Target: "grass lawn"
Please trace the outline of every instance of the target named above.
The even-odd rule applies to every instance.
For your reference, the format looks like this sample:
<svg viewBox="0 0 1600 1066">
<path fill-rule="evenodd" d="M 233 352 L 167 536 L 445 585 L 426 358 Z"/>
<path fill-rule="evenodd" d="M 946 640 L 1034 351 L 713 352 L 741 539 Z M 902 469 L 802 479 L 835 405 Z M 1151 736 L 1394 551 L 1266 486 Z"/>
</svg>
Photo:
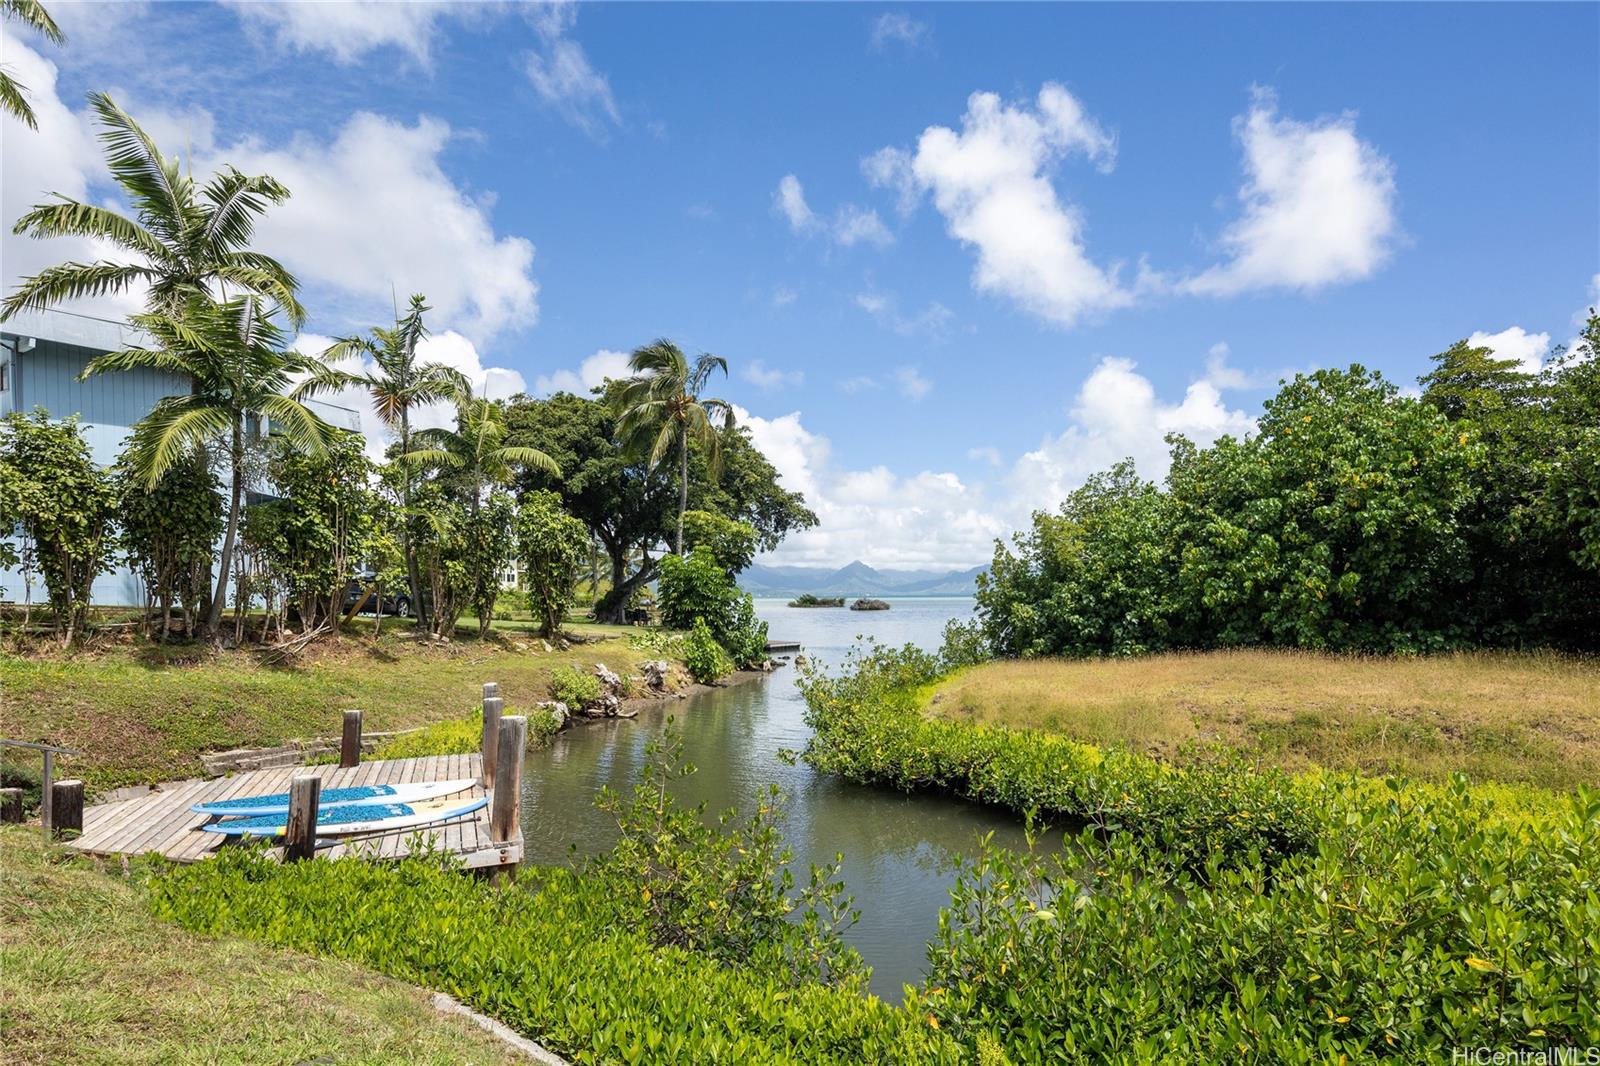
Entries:
<svg viewBox="0 0 1600 1066">
<path fill-rule="evenodd" d="M 347 963 L 310 958 L 253 942 L 197 936 L 150 917 L 138 880 L 94 871 L 83 859 L 62 860 L 46 851 L 35 828 L 0 827 L 0 1043 L 7 1064 L 88 1063 L 193 1063 L 326 1062 L 508 1063 L 525 1061 L 466 1022 L 434 1011 L 425 992 Z"/>
<path fill-rule="evenodd" d="M 1541 654 L 1482 653 L 1416 658 L 1341 657 L 1278 651 L 1232 651 L 1111 660 L 1031 660 L 995 662 L 958 673 L 930 689 L 928 711 L 939 716 L 1057 732 L 1080 740 L 1172 757 L 1187 742 L 1220 740 L 1288 770 L 1323 767 L 1439 779 L 1461 769 L 1474 778 L 1565 789 L 1600 781 L 1600 661 Z"/>
<path fill-rule="evenodd" d="M 568 630 L 596 641 L 548 651 L 527 623 L 501 622 L 487 642 L 475 639 L 476 625 L 468 620 L 449 646 L 419 646 L 392 622 L 375 638 L 368 622 L 335 640 L 318 643 L 295 665 L 263 665 L 259 650 L 227 651 L 213 657 L 196 645 L 160 645 L 131 639 L 67 654 L 48 644 L 29 656 L 0 653 L 0 736 L 60 744 L 84 752 L 84 758 L 61 760 L 58 776 L 83 776 L 91 790 L 202 775 L 199 753 L 338 734 L 341 710 L 360 707 L 367 731 L 397 730 L 468 715 L 477 707 L 483 681 L 498 681 L 510 714 L 548 697 L 546 683 L 554 667 L 571 664 L 587 670 L 600 661 L 620 674 L 638 673 L 638 663 L 659 655 L 630 646 L 631 628 L 576 624 Z"/>
</svg>

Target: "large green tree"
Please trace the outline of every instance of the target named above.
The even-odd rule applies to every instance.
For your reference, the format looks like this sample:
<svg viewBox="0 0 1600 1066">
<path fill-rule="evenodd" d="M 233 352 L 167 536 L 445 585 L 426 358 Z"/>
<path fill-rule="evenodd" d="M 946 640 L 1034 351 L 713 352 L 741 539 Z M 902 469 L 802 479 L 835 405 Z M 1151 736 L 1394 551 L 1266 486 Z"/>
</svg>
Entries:
<svg viewBox="0 0 1600 1066">
<path fill-rule="evenodd" d="M 160 608 L 160 639 L 170 636 L 174 603 L 182 608 L 186 630 L 193 635 L 195 623 L 211 594 L 208 583 L 216 542 L 223 530 L 224 502 L 219 480 L 206 451 L 196 450 L 184 461 L 172 465 L 152 487 L 124 454 L 113 469 L 121 547 L 143 582 L 149 604 Z"/>
<path fill-rule="evenodd" d="M 304 319 L 293 276 L 276 260 L 250 248 L 257 217 L 289 196 L 288 190 L 269 175 L 248 176 L 229 166 L 200 187 L 176 158 L 164 156 L 149 135 L 104 93 L 91 93 L 88 100 L 99 121 L 109 171 L 133 210 L 131 218 L 110 208 L 58 195 L 55 201 L 35 206 L 15 223 L 14 232 L 41 239 L 70 236 L 100 240 L 128 254 L 128 259 L 60 263 L 24 280 L 0 305 L 0 322 L 26 309 L 42 309 L 75 298 L 101 296 L 147 286 L 150 311 L 171 316 L 180 313 L 198 293 L 221 299 L 230 294 L 253 294 L 279 305 L 297 327 Z"/>
<path fill-rule="evenodd" d="M 596 618 L 621 623 L 633 592 L 654 578 L 659 560 L 651 554 L 672 532 L 677 494 L 664 472 L 625 452 L 617 435 L 615 408 L 610 396 L 594 399 L 560 392 L 544 400 L 521 398 L 507 407 L 508 441 L 536 447 L 550 455 L 560 466 L 560 477 L 529 467 L 518 475 L 518 491 L 525 493 L 545 488 L 558 492 L 567 511 L 583 522 L 604 548 L 611 570 L 610 590 L 595 605 Z M 613 396 L 621 385 L 613 381 L 606 389 Z M 630 560 L 639 560 L 630 574 Z"/>
<path fill-rule="evenodd" d="M 164 397 L 135 425 L 128 454 L 129 462 L 150 487 L 156 485 L 173 465 L 192 457 L 195 450 L 216 443 L 222 447 L 231 471 L 229 504 L 216 585 L 205 624 L 210 638 L 218 639 L 243 502 L 247 419 L 262 417 L 294 447 L 320 454 L 336 431 L 298 399 L 319 388 L 340 387 L 348 380 L 320 360 L 287 347 L 285 335 L 258 298 L 243 295 L 218 304 L 202 294 L 191 294 L 185 306 L 174 313 L 150 313 L 134 316 L 131 321 L 152 344 L 104 354 L 89 361 L 81 377 L 143 368 L 181 375 L 192 383 L 188 394 Z"/>
<path fill-rule="evenodd" d="M 43 575 L 53 612 L 55 630 L 65 645 L 78 641 L 84 633 L 93 579 L 106 568 L 116 498 L 107 475 L 93 460 L 75 418 L 54 422 L 42 408 L 29 414 L 15 413 L 0 418 L 0 521 L 20 529 L 23 535 L 22 554 L 31 571 L 35 565 Z"/>
<path fill-rule="evenodd" d="M 65 37 L 39 0 L 0 0 L 0 19 L 19 22 L 39 33 L 54 44 L 65 44 Z M 29 101 L 26 87 L 17 82 L 4 67 L 0 65 L 0 109 L 14 116 L 32 129 L 37 129 L 37 120 Z"/>
<path fill-rule="evenodd" d="M 394 433 L 402 456 L 412 452 L 411 416 L 415 409 L 435 402 L 463 398 L 470 393 L 470 384 L 459 371 L 437 362 L 417 362 L 417 345 L 428 335 L 423 316 L 430 310 L 421 294 L 412 295 L 407 315 L 399 317 L 392 328 L 373 327 L 367 336 L 354 335 L 337 339 L 324 355 L 330 362 L 362 357 L 372 360 L 373 369 L 356 376 L 357 383 L 369 393 L 379 419 Z M 397 529 L 411 594 L 411 602 L 417 610 L 424 630 L 428 629 L 427 600 L 422 594 L 422 583 L 417 554 L 411 542 L 411 508 L 413 464 L 401 462 L 399 492 L 403 519 Z"/>
<path fill-rule="evenodd" d="M 714 471 L 720 467 L 721 432 L 731 431 L 735 421 L 732 406 L 726 401 L 701 395 L 714 371 L 728 372 L 725 358 L 703 353 L 691 364 L 683 351 L 669 340 L 661 339 L 634 350 L 628 363 L 632 374 L 613 395 L 617 416 L 617 432 L 623 444 L 633 455 L 645 458 L 652 469 L 673 454 L 678 468 L 679 494 L 674 552 L 683 553 L 683 513 L 688 509 L 690 479 L 689 464 L 692 443 L 704 448 Z"/>
</svg>

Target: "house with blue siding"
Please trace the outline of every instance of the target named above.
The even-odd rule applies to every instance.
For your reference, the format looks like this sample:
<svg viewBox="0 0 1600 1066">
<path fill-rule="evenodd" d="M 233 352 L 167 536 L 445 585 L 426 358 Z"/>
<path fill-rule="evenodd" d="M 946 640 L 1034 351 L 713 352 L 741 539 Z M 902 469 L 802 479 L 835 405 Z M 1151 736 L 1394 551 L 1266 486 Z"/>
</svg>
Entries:
<svg viewBox="0 0 1600 1066">
<path fill-rule="evenodd" d="M 98 374 L 84 381 L 77 380 L 91 358 L 142 343 L 138 332 L 125 323 L 57 310 L 18 313 L 0 328 L 0 415 L 43 408 L 54 418 L 77 417 L 95 462 L 110 467 L 122 450 L 132 428 L 164 396 L 187 393 L 190 383 L 185 376 L 149 369 Z M 144 585 L 126 565 L 120 564 L 97 578 L 91 592 L 93 605 L 143 605 Z M 41 579 L 35 574 L 31 591 L 20 572 L 0 569 L 0 600 L 43 602 L 48 600 Z M 331 425 L 359 431 L 359 417 L 353 410 L 313 400 L 307 404 Z"/>
</svg>

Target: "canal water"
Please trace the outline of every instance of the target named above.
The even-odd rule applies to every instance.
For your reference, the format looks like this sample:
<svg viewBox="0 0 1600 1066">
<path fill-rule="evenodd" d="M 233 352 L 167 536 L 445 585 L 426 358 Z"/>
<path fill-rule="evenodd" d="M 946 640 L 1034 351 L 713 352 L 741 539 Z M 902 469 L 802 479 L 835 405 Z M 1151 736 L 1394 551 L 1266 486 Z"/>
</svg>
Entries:
<svg viewBox="0 0 1600 1066">
<path fill-rule="evenodd" d="M 615 839 L 614 823 L 592 803 L 602 785 L 626 793 L 638 779 L 649 741 L 660 734 L 670 713 L 684 737 L 685 756 L 699 771 L 679 785 L 675 793 L 690 804 L 706 801 L 713 812 L 732 807 L 746 809 L 755 791 L 775 781 L 788 799 L 782 830 L 793 852 L 796 881 L 804 882 L 811 863 L 825 863 L 842 852 L 844 878 L 863 916 L 848 936 L 873 969 L 872 990 L 897 1003 L 904 984 L 922 980 L 926 945 L 936 932 L 938 910 L 947 903 L 954 856 L 973 853 L 978 837 L 993 830 L 997 844 L 1023 847 L 1021 823 L 1002 812 L 943 797 L 915 796 L 855 785 L 815 773 L 801 759 L 790 765 L 778 753 L 803 750 L 810 737 L 792 663 L 764 680 L 737 685 L 672 704 L 664 711 L 644 711 L 637 719 L 603 721 L 566 730 L 546 749 L 529 753 L 524 778 L 523 823 L 527 861 L 539 864 L 561 863 L 606 849 Z M 857 612 L 846 609 L 791 609 L 781 600 L 756 600 L 757 614 L 769 623 L 770 639 L 800 641 L 807 655 L 836 668 L 861 635 L 895 646 L 909 642 L 936 651 L 946 621 L 971 617 L 971 598 L 892 599 L 890 611 Z"/>
</svg>

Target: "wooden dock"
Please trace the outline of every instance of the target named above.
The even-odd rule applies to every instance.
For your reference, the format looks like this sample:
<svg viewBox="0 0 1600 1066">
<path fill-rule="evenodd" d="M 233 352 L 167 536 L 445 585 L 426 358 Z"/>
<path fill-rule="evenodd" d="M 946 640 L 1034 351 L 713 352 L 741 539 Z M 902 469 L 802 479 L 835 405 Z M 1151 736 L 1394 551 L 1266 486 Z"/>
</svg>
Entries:
<svg viewBox="0 0 1600 1066">
<path fill-rule="evenodd" d="M 106 856 L 157 853 L 175 862 L 193 862 L 213 856 L 220 847 L 238 846 L 236 839 L 198 830 L 212 818 L 189 810 L 192 804 L 249 796 L 287 792 L 295 775 L 316 774 L 326 789 L 366 785 L 412 783 L 469 778 L 482 783 L 483 762 L 480 753 L 407 759 L 370 761 L 353 766 L 295 766 L 243 772 L 224 778 L 171 782 L 156 787 L 146 796 L 83 808 L 82 835 L 67 842 L 67 846 L 88 854 Z M 419 834 L 439 849 L 455 853 L 468 869 L 509 867 L 520 863 L 524 846 L 519 826 L 506 841 L 495 842 L 490 838 L 491 806 L 451 822 L 368 836 L 319 838 L 316 856 L 333 858 L 356 852 L 387 859 L 405 856 L 409 843 Z M 479 797 L 486 795 L 480 783 L 464 795 Z M 281 857 L 282 848 L 273 848 L 273 854 Z"/>
</svg>

